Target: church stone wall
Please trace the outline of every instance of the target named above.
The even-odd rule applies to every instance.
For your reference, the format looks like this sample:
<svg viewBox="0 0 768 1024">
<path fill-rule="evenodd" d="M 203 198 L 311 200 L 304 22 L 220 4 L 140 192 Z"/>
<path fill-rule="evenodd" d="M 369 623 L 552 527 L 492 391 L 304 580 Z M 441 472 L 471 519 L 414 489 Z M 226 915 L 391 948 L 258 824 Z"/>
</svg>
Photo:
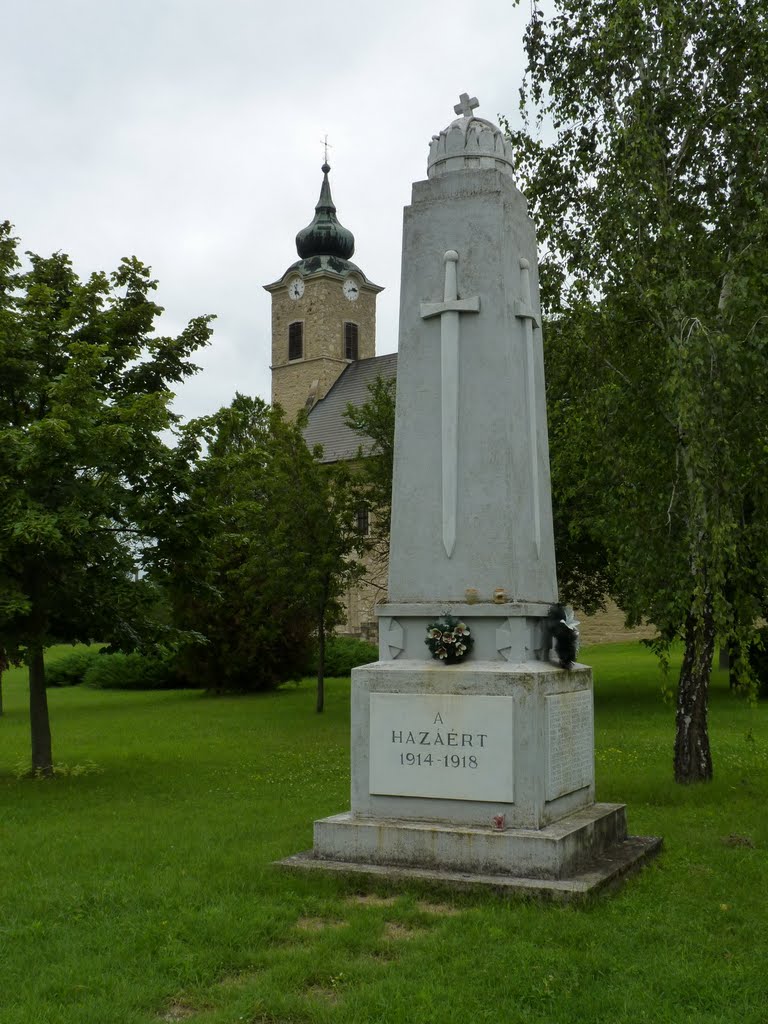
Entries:
<svg viewBox="0 0 768 1024">
<path fill-rule="evenodd" d="M 314 400 L 323 398 L 347 364 L 345 360 L 306 359 L 279 367 L 273 368 L 272 381 L 272 402 L 281 404 L 289 419 L 294 419 L 300 410 L 304 409 L 311 392 Z M 317 382 L 316 392 L 313 386 Z"/>
<path fill-rule="evenodd" d="M 362 558 L 366 568 L 366 576 L 345 593 L 344 604 L 345 617 L 336 630 L 340 634 L 361 637 L 374 643 L 378 642 L 378 624 L 375 612 L 376 605 L 387 600 L 387 574 L 386 565 L 382 568 L 381 563 L 370 556 Z"/>
</svg>

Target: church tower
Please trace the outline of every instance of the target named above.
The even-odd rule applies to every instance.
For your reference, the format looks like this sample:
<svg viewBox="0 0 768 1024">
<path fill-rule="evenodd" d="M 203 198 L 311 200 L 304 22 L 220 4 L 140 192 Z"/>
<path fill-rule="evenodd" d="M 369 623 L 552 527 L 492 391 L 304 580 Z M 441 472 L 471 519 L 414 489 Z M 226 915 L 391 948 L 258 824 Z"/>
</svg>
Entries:
<svg viewBox="0 0 768 1024">
<path fill-rule="evenodd" d="M 326 162 L 322 166 L 323 180 L 314 218 L 295 238 L 299 260 L 290 266 L 278 280 L 263 287 L 272 294 L 272 404 L 279 403 L 291 420 L 303 409 L 308 410 L 328 392 L 341 373 L 351 362 L 375 356 L 376 296 L 383 289 L 370 281 L 350 259 L 354 252 L 354 237 L 337 219 L 328 178 L 330 167 Z"/>
</svg>

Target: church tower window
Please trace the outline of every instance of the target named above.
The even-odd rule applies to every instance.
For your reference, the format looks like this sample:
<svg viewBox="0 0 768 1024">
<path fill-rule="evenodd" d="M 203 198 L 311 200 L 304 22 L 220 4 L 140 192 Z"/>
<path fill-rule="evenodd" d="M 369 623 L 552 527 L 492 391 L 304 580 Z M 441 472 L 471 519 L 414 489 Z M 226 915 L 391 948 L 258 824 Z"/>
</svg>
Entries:
<svg viewBox="0 0 768 1024">
<path fill-rule="evenodd" d="M 288 357 L 289 361 L 303 358 L 303 321 L 297 321 L 290 324 L 288 330 Z"/>
<path fill-rule="evenodd" d="M 358 534 L 364 537 L 369 535 L 370 526 L 369 521 L 369 515 L 368 506 L 362 505 L 356 509 L 356 529 Z"/>
<path fill-rule="evenodd" d="M 359 329 L 357 323 L 348 322 L 344 322 L 344 357 L 349 360 L 357 360 L 359 348 Z"/>
</svg>

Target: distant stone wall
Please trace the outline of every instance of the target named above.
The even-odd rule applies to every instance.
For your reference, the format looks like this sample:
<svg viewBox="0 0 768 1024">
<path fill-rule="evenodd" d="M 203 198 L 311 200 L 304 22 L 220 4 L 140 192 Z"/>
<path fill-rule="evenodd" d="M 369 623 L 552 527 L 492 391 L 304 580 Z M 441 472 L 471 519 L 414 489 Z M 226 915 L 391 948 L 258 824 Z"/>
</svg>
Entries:
<svg viewBox="0 0 768 1024">
<path fill-rule="evenodd" d="M 586 645 L 606 643 L 617 643 L 650 638 L 654 636 L 656 631 L 652 625 L 645 625 L 631 629 L 627 629 L 624 624 L 624 614 L 613 602 L 609 602 L 605 611 L 588 616 L 576 611 L 576 617 L 580 622 L 579 628 L 582 644 Z"/>
</svg>

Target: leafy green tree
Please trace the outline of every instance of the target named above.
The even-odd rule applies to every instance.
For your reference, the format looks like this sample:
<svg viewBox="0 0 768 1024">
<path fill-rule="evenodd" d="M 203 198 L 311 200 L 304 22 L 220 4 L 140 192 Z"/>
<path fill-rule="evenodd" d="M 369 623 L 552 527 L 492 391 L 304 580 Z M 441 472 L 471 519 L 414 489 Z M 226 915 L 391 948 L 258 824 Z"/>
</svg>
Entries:
<svg viewBox="0 0 768 1024">
<path fill-rule="evenodd" d="M 210 337 L 209 317 L 196 318 L 176 339 L 152 333 L 160 308 L 149 297 L 156 286 L 147 268 L 135 259 L 124 259 L 112 274 L 96 273 L 81 283 L 64 253 L 44 258 L 30 253 L 28 269 L 22 269 L 17 243 L 7 222 L 0 225 L 0 648 L 9 662 L 25 661 L 29 668 L 32 770 L 50 776 L 53 764 L 43 656 L 47 644 L 101 639 L 122 647 L 135 647 L 147 635 L 152 588 L 139 576 L 145 545 L 162 532 L 163 514 L 179 480 L 179 457 L 160 436 L 174 426 L 170 389 L 195 370 L 188 356 Z"/>
<path fill-rule="evenodd" d="M 768 72 L 768 12 L 762 0 L 558 0 L 551 20 L 535 11 L 525 37 L 529 68 L 520 99 L 526 128 L 508 132 L 516 150 L 521 184 L 531 204 L 543 252 L 541 272 L 544 305 L 557 324 L 548 353 L 550 391 L 560 403 L 552 445 L 580 477 L 573 512 L 579 527 L 605 544 L 611 587 L 632 621 L 647 616 L 659 629 L 658 650 L 663 654 L 675 637 L 683 636 L 686 650 L 677 689 L 674 773 L 678 782 L 706 780 L 713 776 L 707 721 L 708 687 L 716 635 L 744 654 L 766 594 L 768 491 L 764 472 L 768 426 L 767 296 L 768 266 L 768 108 L 763 95 Z"/>
<path fill-rule="evenodd" d="M 352 475 L 343 465 L 323 466 L 319 461 L 320 451 L 313 452 L 313 476 L 302 476 L 301 481 L 305 487 L 311 481 L 306 501 L 301 503 L 299 525 L 305 539 L 306 554 L 304 557 L 293 547 L 294 562 L 305 563 L 305 585 L 308 604 L 314 616 L 319 646 L 318 659 L 316 711 L 323 712 L 324 706 L 325 645 L 327 637 L 344 616 L 343 598 L 346 592 L 363 578 L 366 569 L 361 558 L 367 547 L 357 528 L 358 501 Z M 285 477 L 284 486 L 287 494 L 296 494 L 300 479 L 295 475 Z"/>
<path fill-rule="evenodd" d="M 3 699 L 3 689 L 2 682 L 3 674 L 9 666 L 8 660 L 6 659 L 4 651 L 0 650 L 0 717 L 4 714 Z"/>
<path fill-rule="evenodd" d="M 326 472 L 307 447 L 299 425 L 287 422 L 279 408 L 271 408 L 258 399 L 237 394 L 231 405 L 186 426 L 181 445 L 192 462 L 200 455 L 190 476 L 188 495 L 178 506 L 176 534 L 159 548 L 170 585 L 176 624 L 199 633 L 208 643 L 188 647 L 183 657 L 187 674 L 214 689 L 266 689 L 304 673 L 316 641 L 319 646 L 317 710 L 324 710 L 324 638 L 340 616 L 342 591 L 360 574 L 355 558 L 354 510 L 346 477 Z"/>
</svg>

